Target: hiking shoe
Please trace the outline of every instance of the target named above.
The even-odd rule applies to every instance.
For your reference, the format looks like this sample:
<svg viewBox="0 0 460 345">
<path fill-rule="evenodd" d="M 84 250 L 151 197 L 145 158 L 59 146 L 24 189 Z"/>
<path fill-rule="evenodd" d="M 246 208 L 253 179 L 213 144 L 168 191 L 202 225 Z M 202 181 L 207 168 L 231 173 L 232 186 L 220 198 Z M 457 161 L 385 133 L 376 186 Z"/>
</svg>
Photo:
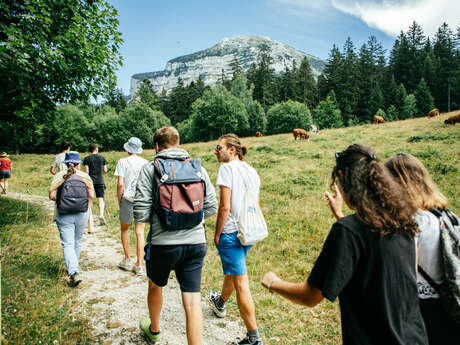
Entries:
<svg viewBox="0 0 460 345">
<path fill-rule="evenodd" d="M 75 287 L 79 285 L 81 282 L 82 281 L 78 273 L 75 273 L 70 276 L 70 285 L 71 287 Z"/>
<path fill-rule="evenodd" d="M 106 225 L 106 221 L 104 216 L 101 216 L 99 217 L 100 225 L 104 226 L 102 225 Z"/>
<path fill-rule="evenodd" d="M 144 275 L 144 271 L 142 265 L 140 266 L 134 265 L 132 269 L 132 270 L 135 274 L 135 275 L 139 276 L 143 276 Z"/>
<path fill-rule="evenodd" d="M 132 271 L 133 267 L 133 265 L 130 258 L 124 258 L 118 265 L 119 268 L 124 270 L 127 271 Z"/>
<path fill-rule="evenodd" d="M 217 300 L 222 296 L 215 291 L 211 291 L 211 292 L 208 298 L 208 301 L 214 313 L 217 317 L 222 318 L 226 316 L 226 309 L 225 304 L 223 307 L 219 307 L 217 304 Z"/>
<path fill-rule="evenodd" d="M 256 341 L 252 342 L 249 340 L 249 336 L 246 334 L 247 335 L 243 338 L 237 337 L 234 342 L 233 344 L 236 345 L 263 345 L 263 340 L 260 338 L 259 337 Z"/>
<path fill-rule="evenodd" d="M 149 343 L 154 344 L 158 342 L 159 340 L 159 334 L 157 334 L 153 335 L 150 330 L 150 328 L 151 322 L 149 318 L 145 318 L 145 317 L 141 319 L 140 322 L 139 326 L 142 332 L 148 341 Z"/>
</svg>

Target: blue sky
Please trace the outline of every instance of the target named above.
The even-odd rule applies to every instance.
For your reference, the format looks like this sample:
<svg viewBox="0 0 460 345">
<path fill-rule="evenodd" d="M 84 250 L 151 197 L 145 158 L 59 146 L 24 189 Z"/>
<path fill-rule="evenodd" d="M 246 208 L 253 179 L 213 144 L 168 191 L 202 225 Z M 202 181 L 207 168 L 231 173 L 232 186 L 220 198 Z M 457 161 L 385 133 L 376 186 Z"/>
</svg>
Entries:
<svg viewBox="0 0 460 345">
<path fill-rule="evenodd" d="M 421 25 L 425 32 L 431 36 L 443 22 L 447 22 L 452 30 L 456 30 L 460 23 L 460 0 L 454 0 L 245 0 L 215 1 L 202 0 L 189 1 L 133 0 L 108 0 L 119 11 L 120 28 L 124 41 L 121 51 L 124 60 L 123 65 L 117 74 L 119 87 L 125 95 L 129 93 L 130 79 L 133 74 L 138 73 L 163 70 L 168 60 L 208 48 L 217 43 L 225 37 L 232 37 L 238 35 L 264 35 L 312 55 L 326 59 L 334 43 L 341 48 L 349 36 L 358 48 L 373 34 L 385 49 L 391 49 L 395 38 L 401 30 L 406 31 L 414 19 Z"/>
</svg>

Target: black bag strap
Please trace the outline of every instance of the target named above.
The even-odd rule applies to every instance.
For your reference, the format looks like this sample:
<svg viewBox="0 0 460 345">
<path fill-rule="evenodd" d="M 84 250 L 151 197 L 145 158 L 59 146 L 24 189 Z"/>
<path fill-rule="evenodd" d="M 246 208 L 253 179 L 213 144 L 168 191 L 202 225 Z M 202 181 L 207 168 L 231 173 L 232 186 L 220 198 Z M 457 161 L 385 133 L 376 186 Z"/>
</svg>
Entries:
<svg viewBox="0 0 460 345">
<path fill-rule="evenodd" d="M 427 281 L 436 292 L 440 295 L 440 290 L 441 290 L 439 285 L 435 283 L 435 281 L 424 271 L 420 265 L 418 265 L 418 270 L 421 274 Z"/>
</svg>

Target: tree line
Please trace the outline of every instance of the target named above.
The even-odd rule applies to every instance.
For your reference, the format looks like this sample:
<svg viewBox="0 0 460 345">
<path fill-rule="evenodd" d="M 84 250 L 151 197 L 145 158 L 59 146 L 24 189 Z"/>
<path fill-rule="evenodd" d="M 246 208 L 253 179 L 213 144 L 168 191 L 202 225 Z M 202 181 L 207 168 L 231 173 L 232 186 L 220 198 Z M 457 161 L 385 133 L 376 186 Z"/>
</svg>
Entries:
<svg viewBox="0 0 460 345">
<path fill-rule="evenodd" d="M 236 57 L 231 63 L 232 71 L 230 78 L 222 71 L 221 81 L 213 87 L 205 85 L 201 78 L 186 85 L 180 78 L 177 86 L 168 92 L 156 93 L 147 79 L 142 82 L 133 98 L 129 102 L 119 89 L 113 88 L 113 61 L 100 81 L 87 90 L 83 88 L 74 90 L 75 96 L 61 94 L 66 87 L 65 70 L 58 70 L 55 86 L 46 84 L 46 76 L 34 82 L 42 82 L 47 93 L 38 93 L 37 99 L 25 91 L 21 93 L 17 85 L 8 85 L 0 100 L 3 106 L 8 105 L 7 120 L 0 130 L 0 143 L 3 150 L 26 152 L 54 152 L 62 140 L 72 141 L 72 148 L 82 151 L 92 142 L 97 142 L 102 150 L 121 150 L 128 136 L 140 137 L 146 148 L 153 148 L 153 133 L 159 127 L 170 124 L 178 127 L 183 142 L 191 142 L 212 140 L 227 132 L 233 132 L 241 136 L 252 136 L 258 130 L 267 135 L 288 132 L 296 127 L 307 128 L 313 123 L 320 128 L 336 128 L 371 122 L 374 115 L 381 115 L 388 121 L 424 116 L 435 107 L 443 111 L 460 108 L 460 25 L 455 33 L 444 22 L 432 38 L 425 36 L 422 29 L 415 21 L 406 32 L 400 32 L 388 54 L 373 35 L 358 50 L 349 37 L 341 49 L 333 45 L 325 69 L 316 81 L 307 58 L 298 64 L 294 61 L 281 75 L 274 72 L 269 46 L 262 45 L 257 61 L 245 73 Z M 101 15 L 112 39 L 106 46 L 113 58 L 121 41 L 117 30 L 116 11 L 103 0 L 99 0 L 90 8 L 92 16 L 105 9 Z M 88 98 L 100 94 L 105 95 L 102 104 L 90 104 Z M 78 76 L 87 82 L 96 66 Z M 22 98 L 8 98 L 8 88 L 18 92 Z M 51 0 L 34 0 L 36 4 L 54 6 Z M 52 20 L 64 20 L 66 11 Z M 83 60 L 91 58 L 89 48 Z M 89 41 L 81 35 L 73 39 Z M 66 52 L 72 48 L 66 44 L 62 48 Z M 101 49 L 95 51 L 102 56 L 106 53 Z M 26 82 L 18 85 L 30 89 Z M 94 17 L 94 25 L 97 26 L 98 18 Z M 80 8 L 81 14 L 89 9 Z M 80 83 L 75 79 L 72 87 Z M 67 67 L 77 69 L 76 65 Z"/>
</svg>

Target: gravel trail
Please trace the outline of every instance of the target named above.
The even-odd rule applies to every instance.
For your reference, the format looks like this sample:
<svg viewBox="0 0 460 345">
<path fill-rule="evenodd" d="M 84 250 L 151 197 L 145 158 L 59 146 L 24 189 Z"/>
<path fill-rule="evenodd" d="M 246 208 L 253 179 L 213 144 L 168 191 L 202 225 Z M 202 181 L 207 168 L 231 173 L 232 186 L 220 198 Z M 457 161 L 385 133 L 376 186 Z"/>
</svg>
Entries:
<svg viewBox="0 0 460 345">
<path fill-rule="evenodd" d="M 87 318 L 90 322 L 91 332 L 97 344 L 110 345 L 147 344 L 139 329 L 139 319 L 148 316 L 147 299 L 147 276 L 135 276 L 134 273 L 121 270 L 116 266 L 122 258 L 121 241 L 114 238 L 106 232 L 105 226 L 99 226 L 95 219 L 95 234 L 84 233 L 80 263 L 81 277 L 83 281 L 78 288 L 78 295 L 81 302 L 74 312 L 76 318 Z M 181 301 L 181 296 L 179 286 L 172 271 L 168 284 L 163 290 L 163 306 L 160 323 L 161 333 L 161 339 L 158 345 L 187 345 L 185 330 L 185 317 Z M 236 321 L 216 318 L 205 300 L 206 291 L 202 291 L 202 307 L 204 320 L 203 345 L 219 345 L 230 344 L 235 337 L 244 333 L 244 328 Z M 8 197 L 27 201 L 43 205 L 52 215 L 54 208 L 54 202 L 49 201 L 47 197 L 15 193 L 9 193 Z"/>
</svg>

